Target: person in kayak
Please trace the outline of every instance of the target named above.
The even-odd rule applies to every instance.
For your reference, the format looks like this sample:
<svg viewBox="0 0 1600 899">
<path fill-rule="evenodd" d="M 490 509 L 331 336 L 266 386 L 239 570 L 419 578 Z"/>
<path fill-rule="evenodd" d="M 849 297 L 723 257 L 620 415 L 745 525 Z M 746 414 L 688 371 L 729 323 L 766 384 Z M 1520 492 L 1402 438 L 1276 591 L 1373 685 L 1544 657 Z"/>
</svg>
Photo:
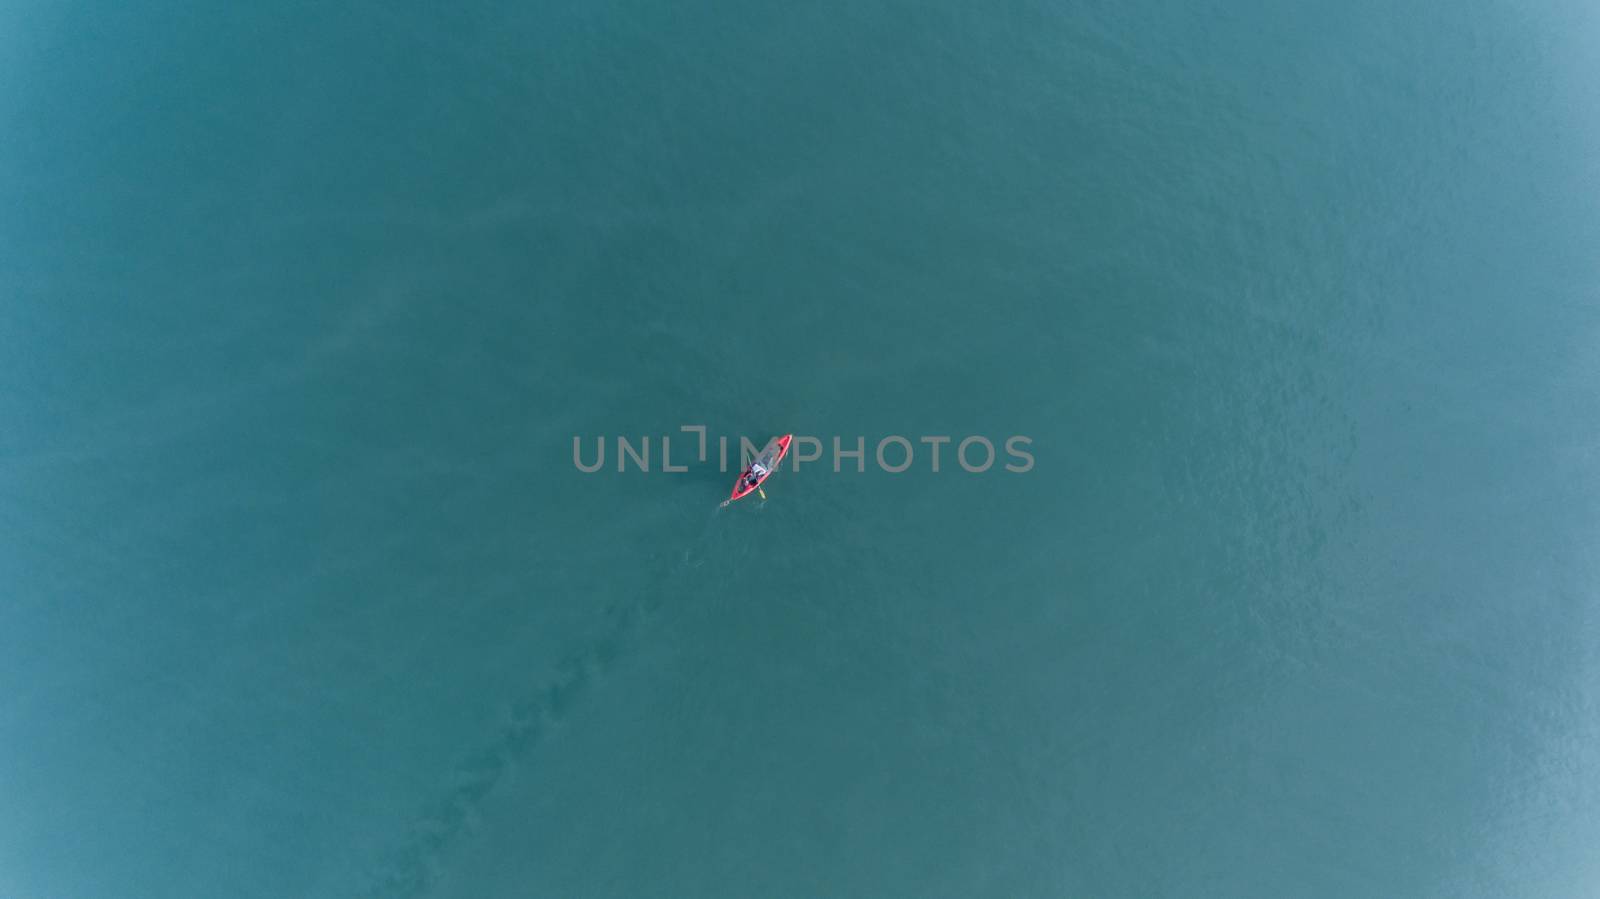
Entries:
<svg viewBox="0 0 1600 899">
<path fill-rule="evenodd" d="M 793 434 L 786 434 L 772 439 L 761 452 L 748 459 L 747 466 L 740 470 L 734 481 L 730 496 L 721 504 L 725 506 L 747 496 L 758 493 L 763 482 L 773 474 L 781 463 L 793 439 Z M 762 500 L 766 498 L 764 493 L 761 493 Z"/>
</svg>

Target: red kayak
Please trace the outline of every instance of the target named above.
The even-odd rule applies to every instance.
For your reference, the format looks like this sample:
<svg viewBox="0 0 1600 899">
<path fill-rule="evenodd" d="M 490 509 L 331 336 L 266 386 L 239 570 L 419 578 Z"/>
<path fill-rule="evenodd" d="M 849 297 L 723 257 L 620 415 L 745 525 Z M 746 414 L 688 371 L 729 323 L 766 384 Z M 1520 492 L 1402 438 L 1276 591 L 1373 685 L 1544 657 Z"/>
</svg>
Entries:
<svg viewBox="0 0 1600 899">
<path fill-rule="evenodd" d="M 773 472 L 786 454 L 792 440 L 792 433 L 779 437 L 773 438 L 756 458 L 740 475 L 729 498 L 724 505 L 740 499 L 757 490 Z"/>
</svg>

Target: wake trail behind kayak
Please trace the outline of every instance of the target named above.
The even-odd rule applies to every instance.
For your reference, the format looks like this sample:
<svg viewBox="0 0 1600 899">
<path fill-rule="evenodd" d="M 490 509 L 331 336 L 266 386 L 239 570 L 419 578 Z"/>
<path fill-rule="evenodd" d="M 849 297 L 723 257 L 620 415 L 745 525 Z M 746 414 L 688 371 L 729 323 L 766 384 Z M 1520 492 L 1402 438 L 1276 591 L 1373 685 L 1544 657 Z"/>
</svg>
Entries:
<svg viewBox="0 0 1600 899">
<path fill-rule="evenodd" d="M 656 585 L 610 610 L 604 630 L 581 651 L 564 657 L 555 667 L 556 674 L 507 710 L 506 720 L 481 748 L 460 760 L 444 778 L 447 787 L 410 828 L 410 835 L 374 867 L 372 881 L 363 894 L 371 899 L 408 899 L 422 895 L 436 882 L 443 871 L 443 858 L 460 836 L 477 825 L 480 808 L 511 769 L 551 736 L 599 681 L 639 646 L 646 627 L 672 594 L 693 595 L 699 582 L 688 577 L 703 568 L 710 555 L 706 551 L 720 511 L 720 506 L 706 516 L 701 529 L 658 577 Z"/>
</svg>

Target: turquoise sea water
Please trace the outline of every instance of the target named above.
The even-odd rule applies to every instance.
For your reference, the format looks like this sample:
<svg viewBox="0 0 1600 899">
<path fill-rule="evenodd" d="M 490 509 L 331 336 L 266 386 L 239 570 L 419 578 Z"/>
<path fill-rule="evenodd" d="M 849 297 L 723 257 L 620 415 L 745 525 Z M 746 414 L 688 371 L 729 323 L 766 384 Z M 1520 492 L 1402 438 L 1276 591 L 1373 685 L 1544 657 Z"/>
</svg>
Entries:
<svg viewBox="0 0 1600 899">
<path fill-rule="evenodd" d="M 739 4 L 727 2 L 229 4 L 20 1 L 0 18 L 0 897 L 1576 897 L 1600 892 L 1600 411 L 1600 13 L 1589 3 L 1346 4 L 1310 10 L 1253 2 Z M 732 479 L 708 463 L 679 474 L 576 470 L 571 438 L 663 436 L 684 424 L 718 435 L 918 436 L 1031 436 L 1032 472 L 883 472 L 809 466 L 775 476 L 767 501 L 716 510 Z"/>
</svg>

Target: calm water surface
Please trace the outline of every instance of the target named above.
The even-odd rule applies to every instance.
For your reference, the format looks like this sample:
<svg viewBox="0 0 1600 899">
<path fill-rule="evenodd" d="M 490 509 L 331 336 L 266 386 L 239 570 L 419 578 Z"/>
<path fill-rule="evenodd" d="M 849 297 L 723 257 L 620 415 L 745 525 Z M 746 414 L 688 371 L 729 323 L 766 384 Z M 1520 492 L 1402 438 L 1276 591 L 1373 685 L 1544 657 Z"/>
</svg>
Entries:
<svg viewBox="0 0 1600 899">
<path fill-rule="evenodd" d="M 1600 12 L 1584 2 L 1357 3 L 1294 11 L 1271 3 L 676 3 L 18 3 L 0 6 L 0 889 L 5 897 L 1280 897 L 1576 897 L 1600 892 L 1600 357 Z M 711 463 L 678 475 L 576 471 L 571 437 L 663 435 L 687 423 L 732 436 L 1030 435 L 1035 470 L 887 474 L 813 466 L 775 476 L 766 502 L 716 509 L 731 480 Z"/>
</svg>

